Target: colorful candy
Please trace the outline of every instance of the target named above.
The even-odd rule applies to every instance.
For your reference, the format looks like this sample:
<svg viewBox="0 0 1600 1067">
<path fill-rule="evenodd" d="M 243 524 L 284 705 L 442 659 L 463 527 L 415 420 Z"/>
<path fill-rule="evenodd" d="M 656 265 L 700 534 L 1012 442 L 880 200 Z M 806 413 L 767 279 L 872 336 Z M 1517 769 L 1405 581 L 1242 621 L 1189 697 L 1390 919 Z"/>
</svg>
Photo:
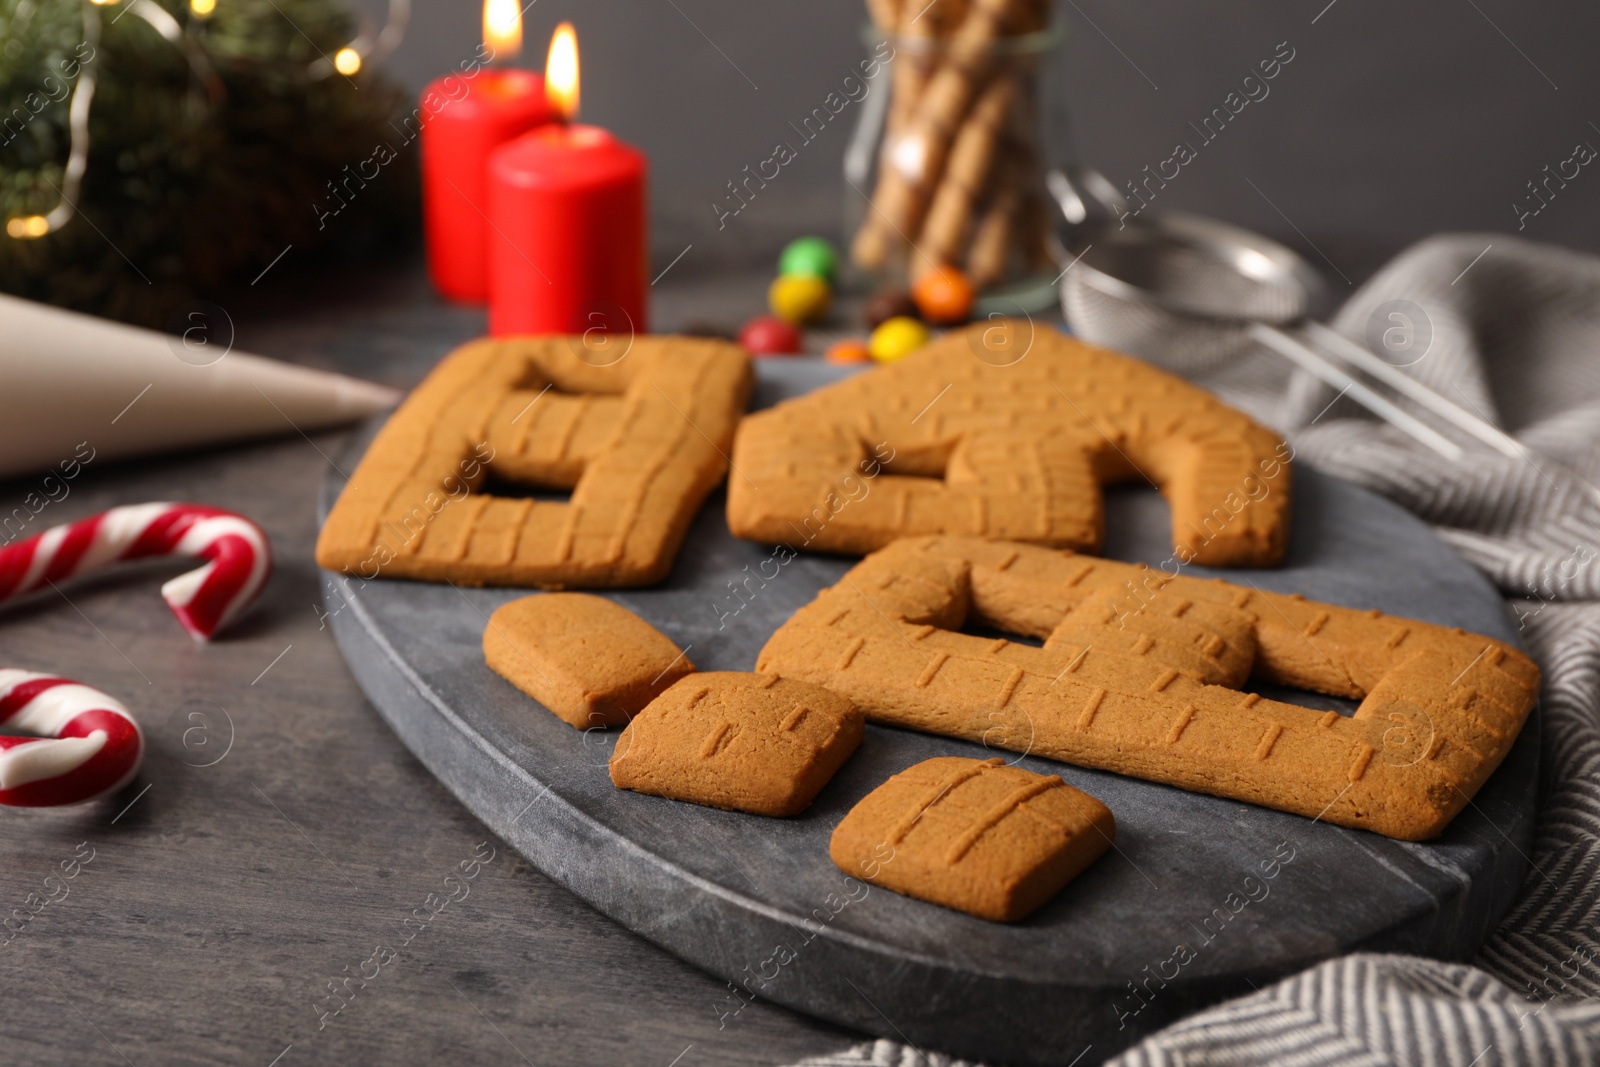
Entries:
<svg viewBox="0 0 1600 1067">
<path fill-rule="evenodd" d="M 837 268 L 837 254 L 830 243 L 820 237 L 803 237 L 789 243 L 782 252 L 779 263 L 779 275 L 783 277 L 796 276 L 808 276 L 822 279 L 831 285 L 835 280 Z"/>
<path fill-rule="evenodd" d="M 867 302 L 863 313 L 868 329 L 875 329 L 889 319 L 899 317 L 915 317 L 918 313 L 916 306 L 912 300 L 910 294 L 902 290 L 887 290 L 874 294 Z"/>
<path fill-rule="evenodd" d="M 121 561 L 160 556 L 194 557 L 208 561 L 205 566 L 170 579 L 161 588 L 163 597 L 190 635 L 203 642 L 236 618 L 255 600 L 272 570 L 272 554 L 265 533 L 251 520 L 227 510 L 194 504 L 160 502 L 118 507 L 75 523 L 54 527 L 18 544 L 0 548 L 0 600 L 20 596 L 80 575 L 96 572 Z"/>
<path fill-rule="evenodd" d="M 866 343 L 857 339 L 847 339 L 835 343 L 828 349 L 824 357 L 827 362 L 835 364 L 854 364 L 871 362 L 872 358 L 871 350 Z"/>
<path fill-rule="evenodd" d="M 957 325 L 966 321 L 970 316 L 975 298 L 975 289 L 965 274 L 952 266 L 939 266 L 920 275 L 913 285 L 911 295 L 923 319 L 937 325 Z"/>
<path fill-rule="evenodd" d="M 930 331 L 922 322 L 909 317 L 897 316 L 882 323 L 872 332 L 868 345 L 872 358 L 881 362 L 893 362 L 913 352 L 927 343 L 931 336 Z"/>
<path fill-rule="evenodd" d="M 738 342 L 752 354 L 758 356 L 799 354 L 802 350 L 803 344 L 800 332 L 794 325 L 774 316 L 759 316 L 746 323 L 739 333 Z"/>
<path fill-rule="evenodd" d="M 768 291 L 768 303 L 773 314 L 786 321 L 797 325 L 817 321 L 825 315 L 831 300 L 831 291 L 827 281 L 818 276 L 802 274 L 783 275 L 773 281 Z"/>
<path fill-rule="evenodd" d="M 0 726 L 34 736 L 0 736 L 0 805 L 31 807 L 75 804 L 108 794 L 128 783 L 137 772 L 145 749 L 141 730 L 126 707 L 103 692 L 61 677 L 10 668 L 0 670 Z"/>
</svg>

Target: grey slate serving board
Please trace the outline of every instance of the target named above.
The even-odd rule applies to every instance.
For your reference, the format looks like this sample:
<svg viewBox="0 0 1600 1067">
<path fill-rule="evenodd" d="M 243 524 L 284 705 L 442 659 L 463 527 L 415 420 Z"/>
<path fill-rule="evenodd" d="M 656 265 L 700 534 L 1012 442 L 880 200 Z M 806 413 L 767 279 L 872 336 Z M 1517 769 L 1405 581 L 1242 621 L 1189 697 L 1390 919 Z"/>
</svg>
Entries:
<svg viewBox="0 0 1600 1067">
<path fill-rule="evenodd" d="M 827 859 L 827 837 L 849 806 L 893 773 L 934 754 L 990 755 L 979 745 L 877 727 L 809 811 L 788 821 L 724 812 L 615 790 L 605 769 L 617 731 L 576 732 L 485 667 L 479 642 L 489 613 L 528 590 L 476 589 L 399 581 L 358 582 L 324 571 L 323 592 L 333 631 L 358 682 L 399 737 L 474 814 L 550 876 L 620 923 L 729 982 L 725 1022 L 754 994 L 868 1032 L 997 1062 L 1069 1064 L 1092 1047 L 1091 1063 L 1201 1006 L 1242 993 L 1335 954 L 1366 948 L 1465 959 L 1483 942 L 1521 883 L 1531 836 L 1538 758 L 1537 710 L 1501 768 L 1440 839 L 1407 844 L 1256 807 L 1030 757 L 1020 765 L 1060 776 L 1109 804 L 1118 822 L 1117 847 L 1023 924 L 996 925 L 851 881 Z M 1292 553 L 1279 570 L 1213 572 L 1266 588 L 1453 625 L 1515 642 L 1502 601 L 1485 580 L 1413 517 L 1386 501 L 1301 464 L 1297 470 Z M 658 587 L 610 594 L 677 641 L 701 670 L 749 670 L 772 630 L 846 570 L 852 561 L 806 554 L 746 584 L 773 550 L 730 537 L 720 492 L 707 501 L 668 580 Z M 1153 489 L 1109 491 L 1107 555 L 1156 563 L 1170 555 L 1166 506 Z M 761 360 L 757 408 L 825 383 L 842 373 L 823 364 Z M 1298 694 L 1290 699 L 1349 712 L 1350 703 Z M 329 478 L 320 503 L 324 516 L 343 482 Z M 378 427 L 375 423 L 352 444 L 348 470 Z"/>
</svg>

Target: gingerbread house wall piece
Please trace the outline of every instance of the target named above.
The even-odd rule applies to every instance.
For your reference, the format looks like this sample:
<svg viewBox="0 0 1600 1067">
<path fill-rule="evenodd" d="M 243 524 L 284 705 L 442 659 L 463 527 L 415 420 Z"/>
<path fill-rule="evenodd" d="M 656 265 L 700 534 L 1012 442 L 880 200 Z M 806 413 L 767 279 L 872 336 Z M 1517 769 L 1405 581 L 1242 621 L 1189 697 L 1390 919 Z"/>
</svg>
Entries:
<svg viewBox="0 0 1600 1067">
<path fill-rule="evenodd" d="M 558 588 L 644 585 L 665 577 L 696 510 L 726 472 L 728 448 L 753 383 L 748 358 L 732 343 L 672 337 L 635 337 L 625 355 L 602 362 L 576 338 L 553 336 L 474 341 L 447 356 L 411 394 L 376 437 L 333 508 L 318 540 L 317 559 L 322 566 L 358 575 Z M 567 502 L 481 492 L 491 475 L 496 481 L 572 491 Z"/>
<path fill-rule="evenodd" d="M 1149 568 L 1016 543 L 937 537 L 902 540 L 868 557 L 779 629 L 761 652 L 757 669 L 810 681 L 846 695 L 874 721 L 966 739 L 1254 803 L 1402 839 L 1431 839 L 1465 806 L 1508 752 L 1537 697 L 1540 671 L 1528 657 L 1502 642 L 1468 632 L 1207 579 L 1169 576 Z M 1361 700 L 1352 718 L 1273 700 L 1234 687 L 1244 673 L 1257 679 Z M 955 632 L 966 617 L 1008 632 L 1045 638 L 1043 647 Z"/>
<path fill-rule="evenodd" d="M 987 322 L 943 337 L 912 356 L 746 417 L 736 436 L 732 463 L 747 476 L 729 482 L 728 523 L 737 537 L 856 555 L 882 548 L 897 537 L 936 534 L 994 537 L 1087 551 L 1098 551 L 1103 535 L 1102 484 L 1147 479 L 1163 490 L 1171 506 L 1175 552 L 1181 563 L 1259 566 L 1280 563 L 1286 547 L 1290 500 L 1289 450 L 1279 436 L 1205 392 L 1153 367 L 1032 324 Z M 1032 331 L 1026 355 L 999 366 L 986 344 L 993 330 Z"/>
</svg>

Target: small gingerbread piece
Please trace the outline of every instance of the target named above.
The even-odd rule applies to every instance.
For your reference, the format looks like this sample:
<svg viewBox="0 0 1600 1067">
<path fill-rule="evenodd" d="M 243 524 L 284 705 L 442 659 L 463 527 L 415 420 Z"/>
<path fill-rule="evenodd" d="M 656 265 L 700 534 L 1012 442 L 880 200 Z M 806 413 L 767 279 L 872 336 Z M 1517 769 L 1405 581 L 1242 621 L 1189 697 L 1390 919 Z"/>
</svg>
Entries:
<svg viewBox="0 0 1600 1067">
<path fill-rule="evenodd" d="M 1106 805 L 1052 775 L 1044 776 L 1005 764 L 1003 760 L 943 757 L 926 760 L 892 777 L 860 801 L 836 827 L 830 843 L 830 858 L 847 873 L 888 889 L 994 921 L 1012 922 L 1030 915 L 1106 851 L 1115 837 L 1115 820 Z"/>
<path fill-rule="evenodd" d="M 578 593 L 551 593 L 520 598 L 500 607 L 491 616 L 482 641 L 487 665 L 576 729 L 623 725 L 675 682 L 696 670 L 685 654 L 673 642 L 631 611 L 603 597 Z"/>
<path fill-rule="evenodd" d="M 615 786 L 712 807 L 778 817 L 794 815 L 804 810 L 861 742 L 865 717 L 848 699 L 816 685 L 766 674 L 707 672 L 684 678 L 643 709 L 619 738 L 609 768 Z"/>
</svg>

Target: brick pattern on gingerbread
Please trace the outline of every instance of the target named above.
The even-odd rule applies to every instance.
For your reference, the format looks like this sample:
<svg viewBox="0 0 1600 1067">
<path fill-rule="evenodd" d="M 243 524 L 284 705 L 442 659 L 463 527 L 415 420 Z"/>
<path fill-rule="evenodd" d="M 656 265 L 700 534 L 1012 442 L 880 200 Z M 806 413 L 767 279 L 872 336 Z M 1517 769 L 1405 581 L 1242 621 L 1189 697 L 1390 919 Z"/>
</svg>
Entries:
<svg viewBox="0 0 1600 1067">
<path fill-rule="evenodd" d="M 576 338 L 553 337 L 476 340 L 448 355 L 410 395 L 371 444 L 327 519 L 317 545 L 320 565 L 360 576 L 560 588 L 644 585 L 664 578 L 700 505 L 725 474 L 728 450 L 753 382 L 747 356 L 731 343 L 672 337 L 635 337 L 624 356 L 601 367 Z M 490 474 L 504 481 L 572 491 L 566 503 L 478 492 Z"/>
<path fill-rule="evenodd" d="M 860 801 L 837 826 L 830 842 L 830 857 L 843 871 L 885 888 L 996 921 L 1016 921 L 1033 912 L 1109 848 L 1115 838 L 1115 820 L 1102 802 L 1064 783 L 1059 776 L 1036 774 L 995 759 L 940 757 L 921 762 L 894 776 Z"/>
<path fill-rule="evenodd" d="M 1097 552 L 1103 537 L 1103 483 L 1147 478 L 1161 487 L 1171 506 L 1174 545 L 1179 561 L 1216 565 L 1277 565 L 1286 549 L 1290 498 L 1289 451 L 1280 437 L 1204 391 L 1144 363 L 1066 337 L 1051 328 L 987 323 L 949 334 L 909 357 L 746 417 L 736 436 L 732 462 L 745 476 L 729 482 L 728 521 L 736 537 L 862 555 L 903 536 L 938 534 L 991 537 Z M 1031 349 L 1019 360 L 1004 367 L 985 362 L 984 331 L 1034 329 Z M 881 474 L 874 448 L 882 443 L 893 456 Z M 869 493 L 859 498 L 852 490 L 865 474 L 873 477 Z"/>
<path fill-rule="evenodd" d="M 861 742 L 865 717 L 847 698 L 818 686 L 769 674 L 706 671 L 683 678 L 642 710 L 619 738 L 610 763 L 610 776 L 617 787 L 708 806 L 778 817 L 794 815 L 804 810 Z"/>
<path fill-rule="evenodd" d="M 1404 839 L 1434 838 L 1466 804 L 1510 749 L 1539 692 L 1539 668 L 1503 642 L 1455 629 L 1204 579 L 1022 544 L 936 537 L 903 540 L 866 558 L 776 632 L 761 653 L 757 668 L 814 682 L 847 695 L 875 721 L 967 739 L 1254 803 Z M 1238 690 L 1246 677 L 1361 700 L 1353 718 L 1309 709 Z M 1043 648 L 955 632 L 970 618 L 1000 630 L 1044 639 Z"/>
</svg>

